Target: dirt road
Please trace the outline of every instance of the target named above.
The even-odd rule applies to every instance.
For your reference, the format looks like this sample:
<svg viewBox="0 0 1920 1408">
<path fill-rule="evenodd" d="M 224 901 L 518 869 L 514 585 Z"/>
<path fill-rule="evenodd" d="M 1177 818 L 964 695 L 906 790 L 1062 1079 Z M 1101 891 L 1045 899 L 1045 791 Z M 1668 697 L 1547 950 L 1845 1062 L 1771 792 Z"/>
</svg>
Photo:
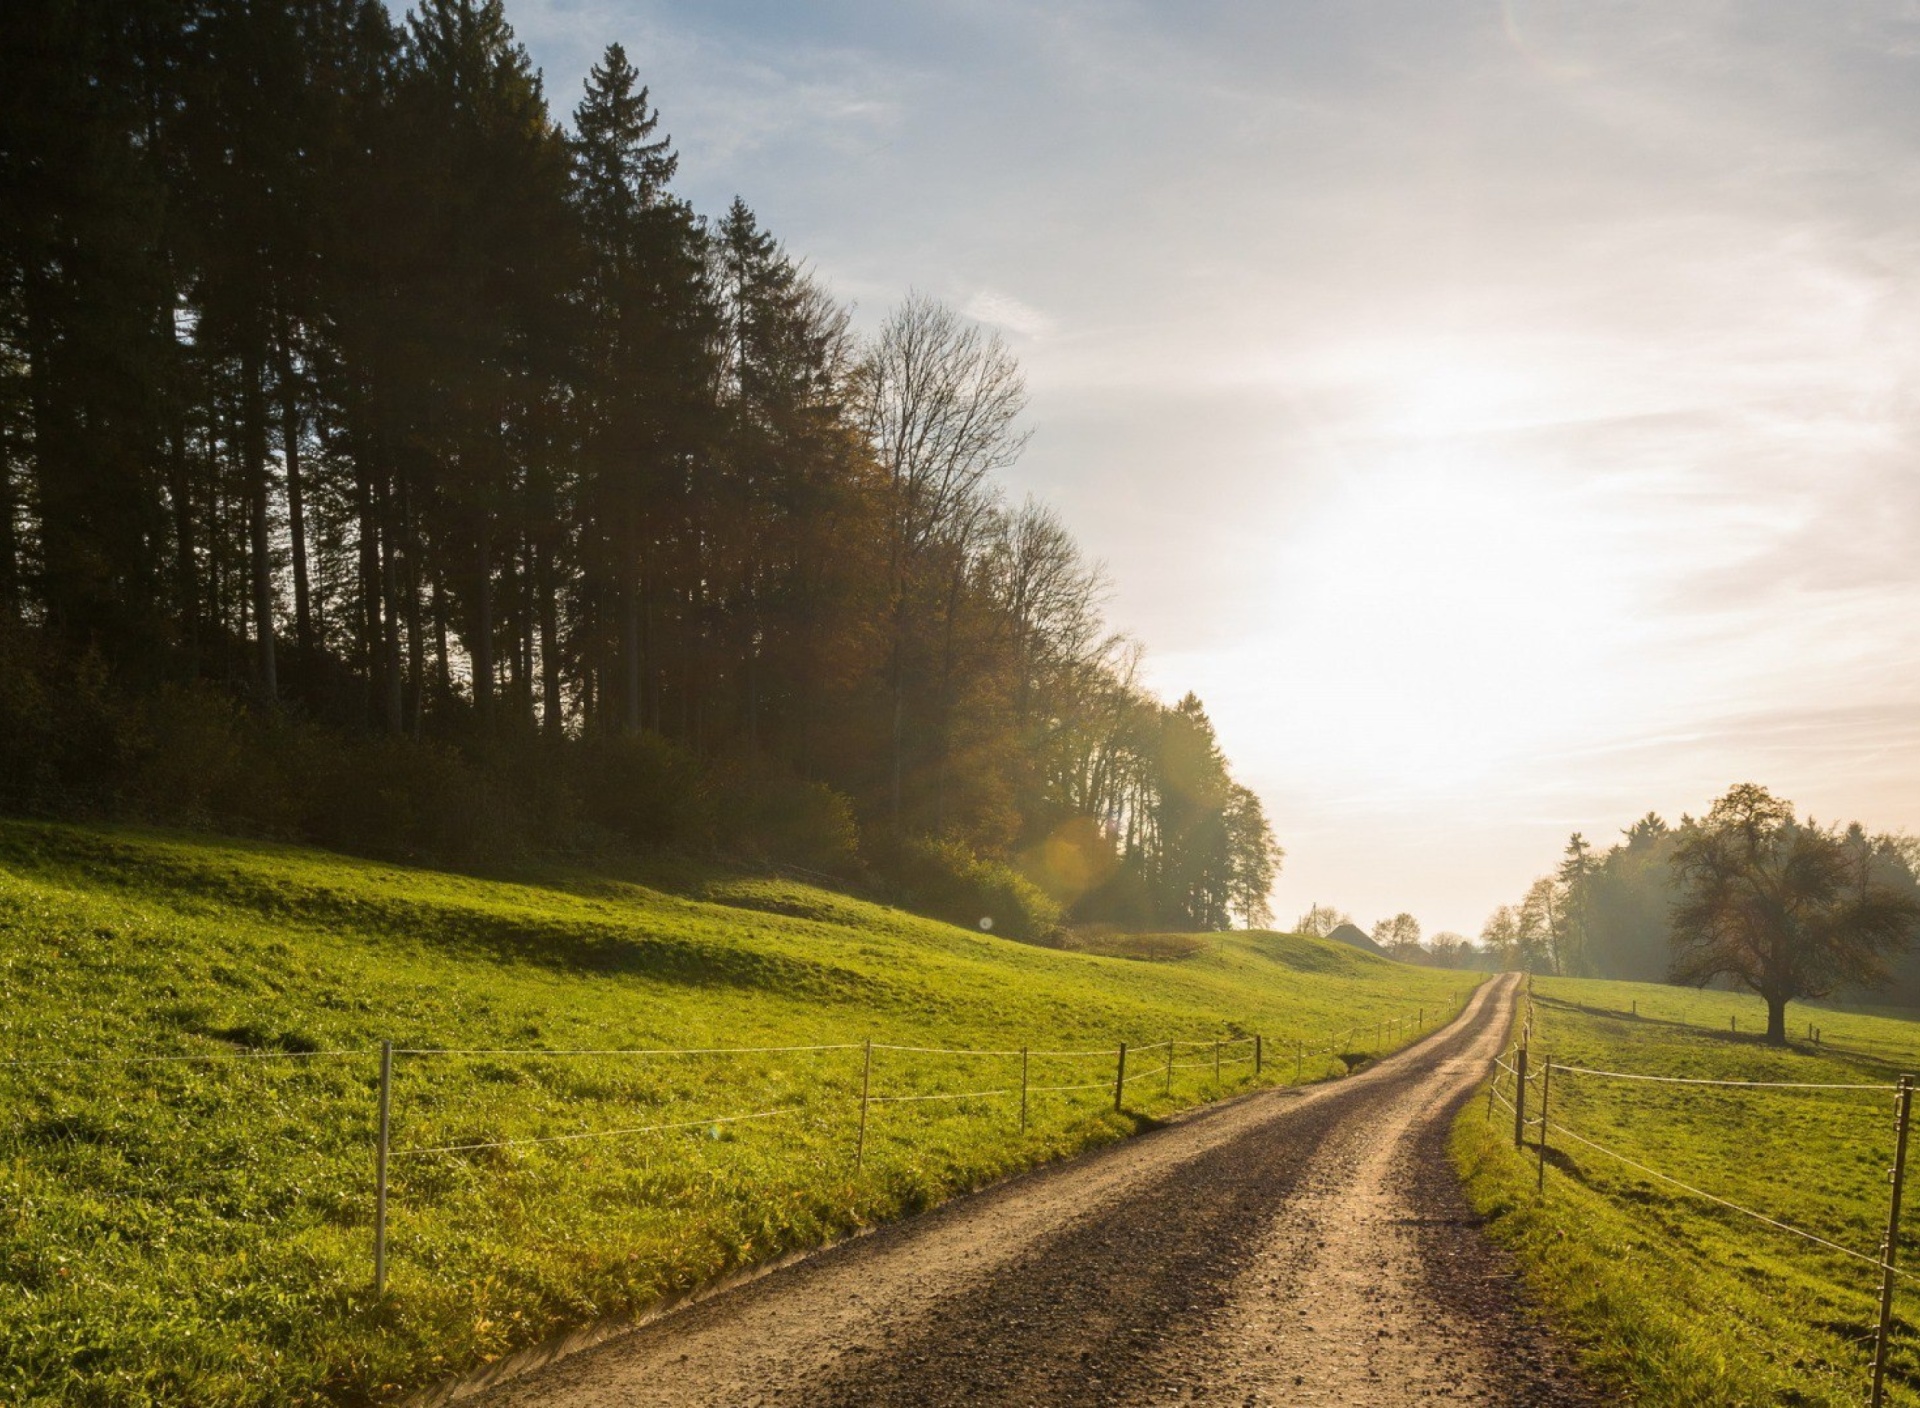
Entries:
<svg viewBox="0 0 1920 1408">
<path fill-rule="evenodd" d="M 1588 1404 L 1562 1353 L 1517 1307 L 1512 1269 L 1475 1229 L 1444 1156 L 1447 1124 L 1504 1039 L 1513 979 L 1486 985 L 1457 1022 L 1416 1047 L 1336 1084 L 1250 1096 L 842 1246 L 483 1393 L 485 1408 L 628 1408 L 632 1405 L 779 1405 L 783 1408 L 864 1408 L 868 1405 L 1127 1405 L 1192 1401 L 1237 1405 Z"/>
</svg>

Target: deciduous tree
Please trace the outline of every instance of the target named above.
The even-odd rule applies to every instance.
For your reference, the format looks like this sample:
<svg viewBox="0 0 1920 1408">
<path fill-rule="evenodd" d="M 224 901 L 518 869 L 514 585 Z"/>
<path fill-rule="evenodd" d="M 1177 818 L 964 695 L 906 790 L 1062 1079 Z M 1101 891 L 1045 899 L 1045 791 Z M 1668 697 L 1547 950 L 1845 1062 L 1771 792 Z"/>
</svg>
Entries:
<svg viewBox="0 0 1920 1408">
<path fill-rule="evenodd" d="M 1721 798 L 1675 853 L 1682 894 L 1673 916 L 1673 981 L 1699 985 L 1726 979 L 1761 996 L 1768 1006 L 1767 1041 L 1786 1043 L 1785 1008 L 1791 1000 L 1828 996 L 1841 984 L 1872 986 L 1886 979 L 1886 958 L 1908 942 L 1920 917 L 1920 903 L 1874 878 L 1863 832 L 1853 837 L 1797 819 L 1790 803 L 1751 783 L 1736 785 Z"/>
</svg>

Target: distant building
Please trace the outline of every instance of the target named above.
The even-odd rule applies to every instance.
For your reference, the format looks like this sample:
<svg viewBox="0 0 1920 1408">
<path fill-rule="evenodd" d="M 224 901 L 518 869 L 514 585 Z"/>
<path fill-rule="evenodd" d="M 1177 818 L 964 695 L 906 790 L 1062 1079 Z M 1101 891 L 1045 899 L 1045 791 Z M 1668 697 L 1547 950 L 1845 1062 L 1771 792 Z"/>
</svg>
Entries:
<svg viewBox="0 0 1920 1408">
<path fill-rule="evenodd" d="M 1372 940 L 1370 936 L 1354 924 L 1343 923 L 1331 931 L 1327 936 L 1331 940 L 1341 942 L 1383 958 L 1389 956 L 1383 948 Z"/>
</svg>

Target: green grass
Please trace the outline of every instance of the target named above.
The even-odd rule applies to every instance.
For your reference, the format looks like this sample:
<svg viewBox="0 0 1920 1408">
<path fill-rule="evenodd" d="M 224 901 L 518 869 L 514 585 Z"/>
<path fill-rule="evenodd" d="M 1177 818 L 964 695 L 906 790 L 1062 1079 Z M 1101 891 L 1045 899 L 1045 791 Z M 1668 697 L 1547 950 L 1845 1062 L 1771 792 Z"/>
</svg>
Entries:
<svg viewBox="0 0 1920 1408">
<path fill-rule="evenodd" d="M 1620 1400 L 1648 1405 L 1855 1405 L 1865 1402 L 1877 1304 L 1878 1270 L 1691 1195 L 1564 1137 L 1551 1136 L 1544 1201 L 1537 1200 L 1533 1132 L 1524 1157 L 1513 1150 L 1513 1117 L 1496 1106 L 1490 1123 L 1484 1096 L 1464 1109 L 1454 1133 L 1454 1153 L 1495 1236 L 1513 1248 L 1550 1316 L 1582 1344 L 1590 1371 Z M 1669 1176 L 1872 1257 L 1885 1232 L 1894 1137 L 1894 1100 L 1888 1092 L 1740 1090 L 1619 1081 L 1555 1072 L 1549 1100 L 1552 1121 Z M 1789 1030 L 1804 1039 L 1809 1019 L 1822 1027 L 1820 1048 L 1798 1038 L 1787 1051 L 1761 1044 L 1765 1006 L 1754 997 L 1643 984 L 1539 978 L 1530 1053 L 1536 1072 L 1545 1059 L 1598 1069 L 1700 1078 L 1847 1084 L 1894 1083 L 1902 1071 L 1920 1070 L 1920 1024 L 1883 1014 L 1790 1007 Z M 1889 1402 L 1920 1405 L 1920 1347 L 1912 1322 L 1920 1309 L 1920 1284 L 1908 1283 L 1896 1294 Z M 1920 1217 L 1908 1218 L 1910 1248 L 1920 1233 Z M 1909 1181 L 1908 1206 L 1920 1198 L 1920 1178 Z M 1538 1113 L 1538 1081 L 1529 1087 L 1530 1114 Z"/>
<path fill-rule="evenodd" d="M 1169 1097 L 1160 1052 L 1138 1059 L 1125 1117 L 1111 1111 L 1112 1045 L 1264 1034 L 1270 1083 L 1294 1078 L 1290 1042 L 1425 1007 L 1430 1019 L 1457 1011 L 1475 979 L 1386 963 L 1337 944 L 1262 933 L 1145 944 L 1136 958 L 1054 952 L 928 921 L 803 885 L 681 868 L 654 883 L 562 873 L 511 883 L 377 865 L 299 849 L 134 831 L 0 824 L 0 1172 L 0 1405 L 384 1403 L 576 1325 L 638 1310 L 736 1269 L 923 1208 L 996 1177 L 1118 1137 L 1169 1111 L 1248 1087 L 1250 1067 L 1228 1065 L 1216 1084 L 1204 1048 L 1186 1050 Z M 376 1043 L 423 1048 L 724 1047 L 854 1043 L 933 1047 L 1099 1049 L 1093 1058 L 1035 1057 L 1033 1084 L 1102 1084 L 1086 1092 L 1034 1096 L 1027 1133 L 1006 1096 L 874 1106 L 863 1168 L 854 1166 L 860 1051 L 685 1057 L 399 1056 L 392 1138 L 397 1150 L 701 1121 L 695 1130 L 394 1159 L 389 1295 L 370 1294 Z M 952 1093 L 1016 1085 L 1018 1059 L 875 1052 L 875 1093 Z M 134 1065 L 30 1063 L 259 1049 L 360 1054 Z M 706 1124 L 711 1116 L 788 1110 L 766 1123 Z"/>
</svg>

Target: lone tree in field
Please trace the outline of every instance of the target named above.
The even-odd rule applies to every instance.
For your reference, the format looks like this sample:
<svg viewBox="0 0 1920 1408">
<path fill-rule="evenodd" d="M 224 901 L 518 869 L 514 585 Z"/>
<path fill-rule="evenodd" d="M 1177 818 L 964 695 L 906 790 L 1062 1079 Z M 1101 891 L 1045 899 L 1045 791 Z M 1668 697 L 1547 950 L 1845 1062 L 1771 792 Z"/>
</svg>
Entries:
<svg viewBox="0 0 1920 1408">
<path fill-rule="evenodd" d="M 1753 783 L 1733 787 L 1680 844 L 1673 859 L 1681 896 L 1673 911 L 1671 979 L 1696 986 L 1724 977 L 1761 996 L 1768 1004 L 1768 1043 L 1786 1044 L 1785 1007 L 1790 1000 L 1825 997 L 1844 984 L 1874 986 L 1887 980 L 1886 957 L 1906 944 L 1920 918 L 1920 903 L 1873 878 L 1874 844 L 1857 829 L 1845 834 L 1795 819 L 1791 804 Z"/>
</svg>

